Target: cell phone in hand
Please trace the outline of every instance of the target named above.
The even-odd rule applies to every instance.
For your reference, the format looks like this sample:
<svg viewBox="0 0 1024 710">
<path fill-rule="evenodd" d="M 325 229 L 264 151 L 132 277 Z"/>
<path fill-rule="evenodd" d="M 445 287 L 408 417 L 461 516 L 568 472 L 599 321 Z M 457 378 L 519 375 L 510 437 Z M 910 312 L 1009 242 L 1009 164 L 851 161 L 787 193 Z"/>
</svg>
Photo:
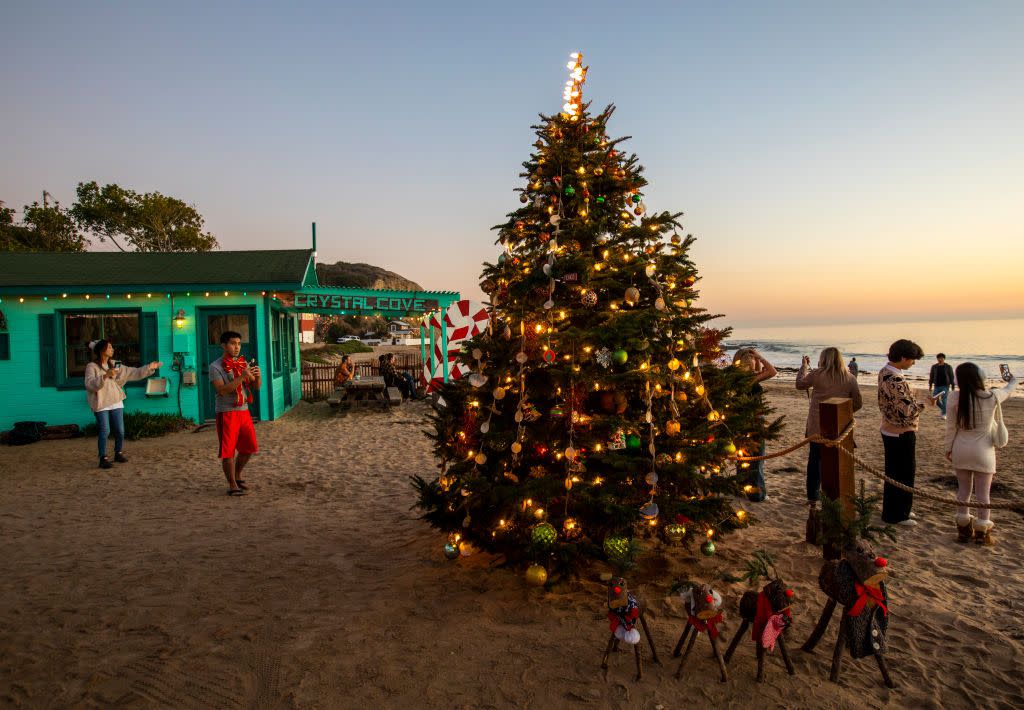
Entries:
<svg viewBox="0 0 1024 710">
<path fill-rule="evenodd" d="M 1000 375 L 1003 381 L 1008 381 L 1012 378 L 1012 374 L 1009 368 L 1008 364 L 1004 363 L 1000 365 Z"/>
</svg>

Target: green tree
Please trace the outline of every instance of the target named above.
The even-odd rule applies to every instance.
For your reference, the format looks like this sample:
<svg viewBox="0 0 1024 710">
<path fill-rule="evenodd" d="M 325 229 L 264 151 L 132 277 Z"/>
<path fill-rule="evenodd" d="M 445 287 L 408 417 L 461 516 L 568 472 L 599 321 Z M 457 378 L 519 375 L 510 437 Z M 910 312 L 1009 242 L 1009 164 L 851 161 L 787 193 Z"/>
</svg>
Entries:
<svg viewBox="0 0 1024 710">
<path fill-rule="evenodd" d="M 721 341 L 730 331 L 708 327 L 715 316 L 696 306 L 698 271 L 688 255 L 694 238 L 678 235 L 680 213 L 648 212 L 644 199 L 645 178 L 635 155 L 625 155 L 605 131 L 614 107 L 592 116 L 579 98 L 585 69 L 575 61 L 564 113 L 541 117 L 534 150 L 524 166 L 519 208 L 496 228 L 503 251 L 495 264 L 484 264 L 481 283 L 491 302 L 491 329 L 465 344 L 459 360 L 472 372 L 442 388 L 431 434 L 442 475 L 432 479 L 413 477 L 424 518 L 457 545 L 467 541 L 516 563 L 531 560 L 565 571 L 588 558 L 604 558 L 620 567 L 640 540 L 702 543 L 706 555 L 715 551 L 710 539 L 747 523 L 732 508 L 746 481 L 728 458 L 738 450 L 757 451 L 759 442 L 773 438 L 781 424 L 768 421 L 769 408 L 744 369 L 722 361 Z"/>
<path fill-rule="evenodd" d="M 77 185 L 77 201 L 70 211 L 81 228 L 93 234 L 102 242 L 109 241 L 122 251 L 208 251 L 218 247 L 217 239 L 210 233 L 203 231 L 204 219 L 195 208 L 179 199 L 156 192 L 141 194 L 114 184 L 101 187 L 93 181 Z"/>
<path fill-rule="evenodd" d="M 37 202 L 23 207 L 23 218 L 20 224 L 14 223 L 14 210 L 6 207 L 0 201 L 0 251 L 61 252 L 80 252 L 85 250 L 89 243 L 87 238 L 78 228 L 69 211 L 62 208 L 59 203 L 41 205 Z"/>
</svg>

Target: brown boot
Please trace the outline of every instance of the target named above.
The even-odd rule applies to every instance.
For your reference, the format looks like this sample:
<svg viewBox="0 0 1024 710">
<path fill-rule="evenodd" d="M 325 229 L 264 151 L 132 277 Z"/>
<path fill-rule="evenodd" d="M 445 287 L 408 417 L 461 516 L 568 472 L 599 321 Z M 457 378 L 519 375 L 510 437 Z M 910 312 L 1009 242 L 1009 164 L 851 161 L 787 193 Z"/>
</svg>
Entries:
<svg viewBox="0 0 1024 710">
<path fill-rule="evenodd" d="M 974 535 L 974 517 L 970 515 L 958 515 L 956 517 L 956 524 L 958 532 L 958 543 L 969 543 Z"/>
<path fill-rule="evenodd" d="M 975 534 L 974 539 L 977 544 L 988 546 L 994 546 L 996 541 L 994 537 L 991 535 L 991 531 L 994 526 L 990 521 L 980 522 L 975 527 Z"/>
</svg>

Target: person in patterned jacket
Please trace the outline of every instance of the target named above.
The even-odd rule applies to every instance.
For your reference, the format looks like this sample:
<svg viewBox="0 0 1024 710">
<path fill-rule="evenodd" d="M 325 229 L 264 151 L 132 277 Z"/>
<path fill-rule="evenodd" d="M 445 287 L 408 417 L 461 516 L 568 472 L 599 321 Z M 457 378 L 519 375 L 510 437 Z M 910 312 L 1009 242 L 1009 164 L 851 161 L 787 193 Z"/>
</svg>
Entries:
<svg viewBox="0 0 1024 710">
<path fill-rule="evenodd" d="M 889 348 L 887 364 L 878 372 L 878 403 L 881 414 L 881 432 L 884 450 L 885 474 L 890 478 L 913 488 L 916 469 L 916 434 L 921 413 L 932 400 L 926 396 L 920 401 L 914 394 L 904 376 L 904 372 L 925 355 L 921 347 L 912 341 L 903 339 L 894 342 Z M 886 523 L 910 526 L 917 525 L 912 511 L 913 495 L 886 483 L 883 492 L 882 518 Z"/>
</svg>

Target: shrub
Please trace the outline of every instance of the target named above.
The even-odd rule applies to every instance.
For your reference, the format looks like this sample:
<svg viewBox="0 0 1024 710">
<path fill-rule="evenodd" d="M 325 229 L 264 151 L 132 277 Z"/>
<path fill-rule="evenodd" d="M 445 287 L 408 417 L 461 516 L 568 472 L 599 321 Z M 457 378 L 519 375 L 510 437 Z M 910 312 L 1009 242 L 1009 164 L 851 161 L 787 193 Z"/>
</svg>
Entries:
<svg viewBox="0 0 1024 710">
<path fill-rule="evenodd" d="M 159 437 L 195 426 L 193 421 L 175 414 L 158 414 L 136 411 L 131 412 L 125 411 L 124 415 L 125 425 L 125 438 L 134 441 L 144 438 Z M 97 426 L 94 422 L 84 428 L 83 433 L 87 436 L 97 436 Z"/>
</svg>

